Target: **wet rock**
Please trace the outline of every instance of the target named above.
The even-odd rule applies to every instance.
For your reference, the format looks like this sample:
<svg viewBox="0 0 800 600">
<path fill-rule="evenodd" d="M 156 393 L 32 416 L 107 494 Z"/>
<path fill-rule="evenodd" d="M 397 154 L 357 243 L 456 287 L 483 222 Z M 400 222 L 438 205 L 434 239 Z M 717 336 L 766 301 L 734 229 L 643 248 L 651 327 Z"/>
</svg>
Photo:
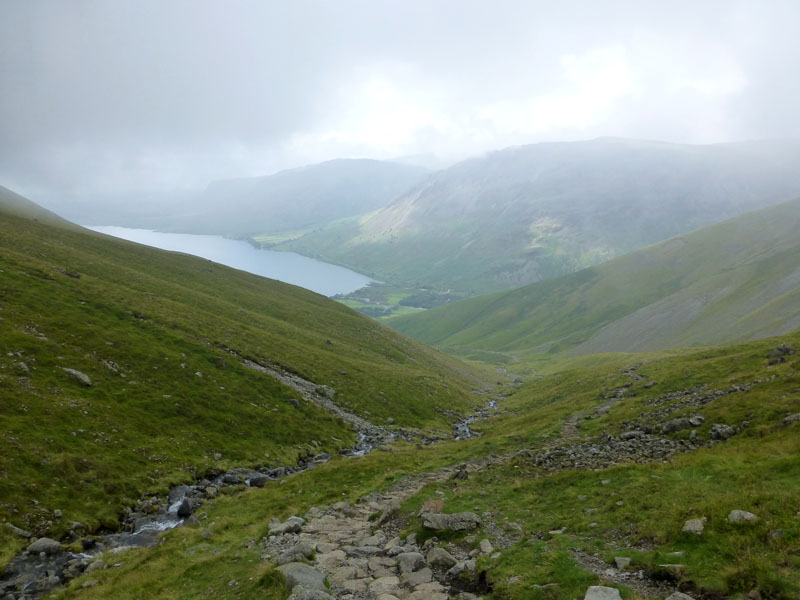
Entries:
<svg viewBox="0 0 800 600">
<path fill-rule="evenodd" d="M 302 586 L 309 589 L 325 591 L 325 575 L 319 571 L 305 564 L 296 562 L 279 566 L 277 570 L 281 572 L 286 579 L 289 590 L 293 590 L 297 586 Z"/>
<path fill-rule="evenodd" d="M 466 531 L 474 529 L 481 525 L 481 520 L 476 514 L 469 512 L 447 514 L 443 513 L 424 513 L 422 516 L 423 526 L 428 529 L 451 531 Z"/>
<path fill-rule="evenodd" d="M 38 539 L 28 546 L 27 551 L 32 554 L 38 554 L 42 552 L 48 555 L 56 554 L 61 551 L 61 544 L 57 541 L 44 537 Z"/>
<path fill-rule="evenodd" d="M 92 384 L 91 379 L 87 375 L 82 372 L 75 369 L 69 368 L 63 368 L 61 369 L 71 377 L 86 387 L 90 387 Z"/>
<path fill-rule="evenodd" d="M 193 507 L 191 502 L 188 498 L 184 498 L 178 508 L 177 513 L 178 517 L 183 518 L 189 517 L 193 511 Z"/>
<path fill-rule="evenodd" d="M 426 557 L 427 563 L 433 566 L 442 567 L 448 569 L 454 566 L 457 562 L 455 558 L 446 550 L 442 548 L 436 547 L 429 550 Z"/>
<path fill-rule="evenodd" d="M 682 533 L 690 533 L 696 535 L 701 535 L 704 529 L 705 524 L 707 520 L 706 516 L 699 518 L 695 518 L 687 520 L 684 525 L 682 529 Z"/>
<path fill-rule="evenodd" d="M 584 600 L 622 600 L 618 589 L 604 586 L 590 586 L 587 591 L 584 597 Z"/>
<path fill-rule="evenodd" d="M 750 512 L 742 510 L 732 510 L 729 514 L 727 518 L 728 521 L 734 523 L 753 522 L 758 520 L 758 517 L 754 514 Z"/>
</svg>

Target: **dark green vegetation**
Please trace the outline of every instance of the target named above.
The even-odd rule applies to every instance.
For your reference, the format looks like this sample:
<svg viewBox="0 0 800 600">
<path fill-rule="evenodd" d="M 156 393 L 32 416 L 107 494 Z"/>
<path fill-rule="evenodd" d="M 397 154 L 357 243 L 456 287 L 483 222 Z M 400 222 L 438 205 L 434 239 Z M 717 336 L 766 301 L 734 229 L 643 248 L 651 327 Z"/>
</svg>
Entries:
<svg viewBox="0 0 800 600">
<path fill-rule="evenodd" d="M 477 511 L 489 524 L 479 531 L 477 539 L 489 537 L 497 549 L 505 538 L 499 557 L 484 556 L 479 563 L 493 587 L 491 598 L 580 599 L 588 585 L 604 583 L 621 587 L 625 598 L 648 597 L 607 580 L 601 575 L 617 555 L 633 558 L 632 568 L 667 580 L 669 587 L 687 590 L 695 597 L 742 599 L 754 589 L 765 599 L 791 600 L 800 594 L 800 557 L 795 553 L 800 535 L 800 462 L 800 422 L 783 424 L 784 417 L 800 411 L 800 354 L 789 355 L 787 362 L 770 366 L 766 355 L 781 342 L 800 348 L 800 335 L 643 361 L 637 356 L 608 357 L 607 366 L 578 366 L 534 380 L 503 401 L 501 414 L 481 424 L 482 438 L 419 448 L 403 444 L 356 459 L 340 459 L 312 471 L 203 506 L 207 516 L 200 528 L 186 528 L 166 533 L 164 544 L 157 549 L 126 554 L 121 567 L 94 573 L 75 582 L 62 598 L 120 597 L 194 598 L 205 592 L 212 598 L 284 597 L 283 587 L 251 543 L 265 535 L 269 518 L 300 514 L 312 506 L 355 499 L 371 491 L 387 489 L 405 475 L 494 454 L 507 460 L 468 477 L 428 486 L 402 506 L 397 517 L 408 531 L 427 536 L 415 514 L 424 502 L 444 502 L 444 512 Z M 597 471 L 572 469 L 550 473 L 536 465 L 541 448 L 590 440 L 607 433 L 617 437 L 635 420 L 658 423 L 657 410 L 676 408 L 669 416 L 702 415 L 706 422 L 697 429 L 702 445 L 667 462 L 614 465 Z M 663 399 L 717 391 L 729 392 L 699 406 L 683 407 Z M 714 423 L 739 427 L 741 432 L 726 441 L 707 444 Z M 596 553 L 606 564 L 599 575 L 578 567 L 580 553 Z M 681 533 L 685 520 L 706 516 L 706 528 L 701 536 Z M 726 521 L 729 511 L 748 510 L 760 518 L 754 523 L 733 524 Z M 602 416 L 592 412 L 611 397 L 619 400 Z M 101 585 L 85 590 L 79 589 L 85 579 L 98 579 Z M 450 542 L 472 548 L 462 535 L 450 536 Z M 574 431 L 564 424 L 581 412 Z M 676 440 L 687 439 L 689 430 L 667 436 Z M 684 566 L 665 569 L 666 563 Z"/>
<path fill-rule="evenodd" d="M 350 267 L 388 283 L 419 288 L 425 286 L 471 295 L 508 288 L 563 275 L 651 244 L 800 194 L 800 146 L 792 141 L 694 146 L 600 138 L 594 141 L 542 144 L 511 148 L 463 162 L 433 175 L 376 213 L 338 222 L 278 247 Z"/>
<path fill-rule="evenodd" d="M 382 425 L 390 415 L 399 427 L 449 431 L 449 422 L 441 410 L 465 412 L 480 401 L 470 390 L 481 386 L 475 370 L 424 347 L 320 295 L 186 255 L 169 253 L 89 232 L 64 221 L 2 188 L 0 192 L 0 459 L 0 518 L 40 533 L 61 534 L 76 520 L 92 528 L 114 527 L 121 511 L 146 493 L 165 491 L 168 484 L 192 479 L 209 469 L 236 466 L 290 464 L 317 447 L 332 453 L 353 443 L 351 428 L 270 377 L 245 368 L 239 356 L 280 367 L 335 390 L 334 400 L 340 405 Z M 1 532 L 2 561 L 21 545 Z M 92 378 L 88 388 L 63 369 L 76 369 Z M 54 518 L 55 509 L 63 510 L 63 518 Z"/>
<path fill-rule="evenodd" d="M 529 361 L 541 355 L 647 351 L 686 346 L 727 343 L 781 334 L 800 327 L 800 199 L 747 214 L 664 242 L 565 277 L 534 284 L 511 291 L 469 299 L 414 315 L 392 319 L 390 325 L 420 340 L 466 356 L 482 351 L 481 359 L 488 362 L 508 360 L 512 357 Z M 485 351 L 500 352 L 493 360 Z"/>
</svg>

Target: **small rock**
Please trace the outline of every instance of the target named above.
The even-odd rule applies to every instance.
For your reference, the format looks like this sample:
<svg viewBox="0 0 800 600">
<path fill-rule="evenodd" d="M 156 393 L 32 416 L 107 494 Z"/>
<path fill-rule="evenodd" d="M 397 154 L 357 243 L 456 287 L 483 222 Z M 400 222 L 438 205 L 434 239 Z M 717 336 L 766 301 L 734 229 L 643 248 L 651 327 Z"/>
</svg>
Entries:
<svg viewBox="0 0 800 600">
<path fill-rule="evenodd" d="M 783 425 L 788 425 L 794 422 L 796 422 L 800 421 L 800 413 L 796 413 L 786 417 L 782 420 Z"/>
<path fill-rule="evenodd" d="M 400 585 L 400 581 L 398 577 L 394 576 L 387 577 L 383 577 L 373 580 L 368 586 L 370 592 L 375 595 L 388 594 L 395 592 Z"/>
<path fill-rule="evenodd" d="M 84 582 L 83 582 L 81 586 L 82 589 L 85 589 L 99 585 L 99 581 L 95 580 L 88 580 Z"/>
<path fill-rule="evenodd" d="M 736 435 L 737 431 L 736 429 L 730 426 L 723 424 L 717 424 L 712 425 L 709 435 L 711 439 L 718 440 L 726 440 L 735 435 Z"/>
<path fill-rule="evenodd" d="M 631 558 L 627 557 L 615 557 L 614 560 L 617 569 L 621 570 L 625 570 L 630 566 L 631 562 Z"/>
<path fill-rule="evenodd" d="M 292 516 L 283 523 L 276 519 L 273 519 L 268 526 L 269 535 L 281 535 L 289 533 L 299 533 L 302 527 L 305 523 L 305 520 L 300 517 Z"/>
<path fill-rule="evenodd" d="M 469 512 L 447 514 L 441 513 L 424 513 L 422 516 L 423 526 L 428 529 L 452 531 L 466 531 L 474 529 L 481 525 L 481 520 L 476 514 Z"/>
<path fill-rule="evenodd" d="M 333 596 L 322 590 L 314 588 L 309 588 L 302 585 L 298 585 L 292 590 L 292 594 L 290 595 L 289 600 L 334 600 Z"/>
<path fill-rule="evenodd" d="M 728 521 L 734 523 L 750 522 L 757 521 L 758 517 L 754 514 L 747 511 L 739 510 L 732 510 L 729 514 L 727 518 Z"/>
<path fill-rule="evenodd" d="M 249 479 L 249 485 L 252 487 L 260 487 L 258 488 L 264 487 L 269 480 L 269 477 L 263 474 L 258 475 L 254 476 Z"/>
<path fill-rule="evenodd" d="M 426 565 L 423 555 L 417 552 L 403 552 L 396 556 L 397 563 L 400 573 L 409 573 L 425 567 Z"/>
<path fill-rule="evenodd" d="M 5 528 L 15 535 L 27 539 L 31 537 L 31 533 L 16 526 L 10 523 L 4 523 Z"/>
<path fill-rule="evenodd" d="M 442 567 L 448 569 L 454 566 L 457 561 L 448 551 L 442 548 L 436 547 L 429 550 L 426 557 L 427 563 L 433 566 Z"/>
<path fill-rule="evenodd" d="M 293 590 L 297 586 L 302 586 L 306 588 L 325 591 L 325 575 L 319 571 L 305 564 L 296 562 L 279 566 L 277 569 L 285 576 L 289 590 Z"/>
<path fill-rule="evenodd" d="M 707 517 L 701 517 L 687 520 L 684 525 L 682 529 L 682 533 L 689 533 L 697 535 L 701 535 L 704 529 L 705 524 L 707 521 Z"/>
<path fill-rule="evenodd" d="M 695 600 L 690 596 L 688 595 L 678 591 L 676 591 L 669 596 L 664 600 Z"/>
<path fill-rule="evenodd" d="M 618 589 L 604 586 L 590 586 L 587 591 L 584 597 L 584 600 L 622 600 Z"/>
<path fill-rule="evenodd" d="M 92 385 L 91 379 L 85 374 L 75 369 L 69 368 L 62 368 L 62 370 L 84 386 L 89 387 Z"/>
<path fill-rule="evenodd" d="M 105 567 L 105 563 L 100 559 L 96 559 L 87 566 L 85 573 L 90 573 L 101 570 Z"/>
<path fill-rule="evenodd" d="M 422 584 L 431 582 L 433 577 L 432 570 L 429 568 L 425 568 L 409 573 L 404 573 L 401 578 L 403 585 L 413 588 Z"/>
<path fill-rule="evenodd" d="M 390 540 L 384 545 L 384 550 L 388 550 L 402 545 L 402 541 L 400 537 L 395 537 Z"/>
<path fill-rule="evenodd" d="M 482 554 L 487 555 L 492 553 L 494 549 L 492 544 L 488 539 L 484 539 L 479 543 L 479 548 Z"/>
</svg>

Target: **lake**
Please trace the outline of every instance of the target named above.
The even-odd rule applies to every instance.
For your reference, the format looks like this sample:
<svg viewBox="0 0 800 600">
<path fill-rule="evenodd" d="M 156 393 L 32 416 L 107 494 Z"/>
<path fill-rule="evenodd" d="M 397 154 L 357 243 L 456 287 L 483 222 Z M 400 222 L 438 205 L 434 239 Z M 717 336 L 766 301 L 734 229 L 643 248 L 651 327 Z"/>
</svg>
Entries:
<svg viewBox="0 0 800 600">
<path fill-rule="evenodd" d="M 91 226 L 87 229 L 127 240 L 166 250 L 182 252 L 211 260 L 231 267 L 299 286 L 327 296 L 350 293 L 367 285 L 373 280 L 363 275 L 340 266 L 330 264 L 293 253 L 259 249 L 244 241 L 228 239 L 218 236 L 158 232 L 154 231 L 113 226 Z"/>
</svg>

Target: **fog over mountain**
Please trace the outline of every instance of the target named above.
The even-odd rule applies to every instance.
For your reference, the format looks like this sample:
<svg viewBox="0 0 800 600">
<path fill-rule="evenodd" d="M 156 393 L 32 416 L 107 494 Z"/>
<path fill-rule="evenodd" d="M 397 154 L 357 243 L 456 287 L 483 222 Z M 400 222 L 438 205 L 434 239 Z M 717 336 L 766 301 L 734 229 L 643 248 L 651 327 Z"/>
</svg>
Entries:
<svg viewBox="0 0 800 600">
<path fill-rule="evenodd" d="M 611 136 L 693 143 L 800 136 L 798 71 L 800 48 L 795 33 L 800 7 L 792 1 L 637 2 L 621 0 L 599 3 L 507 0 L 496 2 L 413 1 L 287 2 L 244 0 L 233 3 L 192 0 L 122 2 L 5 0 L 0 7 L 0 181 L 57 211 L 87 196 L 122 206 L 145 194 L 158 205 L 171 202 L 181 189 L 202 190 L 210 181 L 263 175 L 337 158 L 389 158 L 432 155 L 447 162 L 512 145 Z"/>
</svg>

